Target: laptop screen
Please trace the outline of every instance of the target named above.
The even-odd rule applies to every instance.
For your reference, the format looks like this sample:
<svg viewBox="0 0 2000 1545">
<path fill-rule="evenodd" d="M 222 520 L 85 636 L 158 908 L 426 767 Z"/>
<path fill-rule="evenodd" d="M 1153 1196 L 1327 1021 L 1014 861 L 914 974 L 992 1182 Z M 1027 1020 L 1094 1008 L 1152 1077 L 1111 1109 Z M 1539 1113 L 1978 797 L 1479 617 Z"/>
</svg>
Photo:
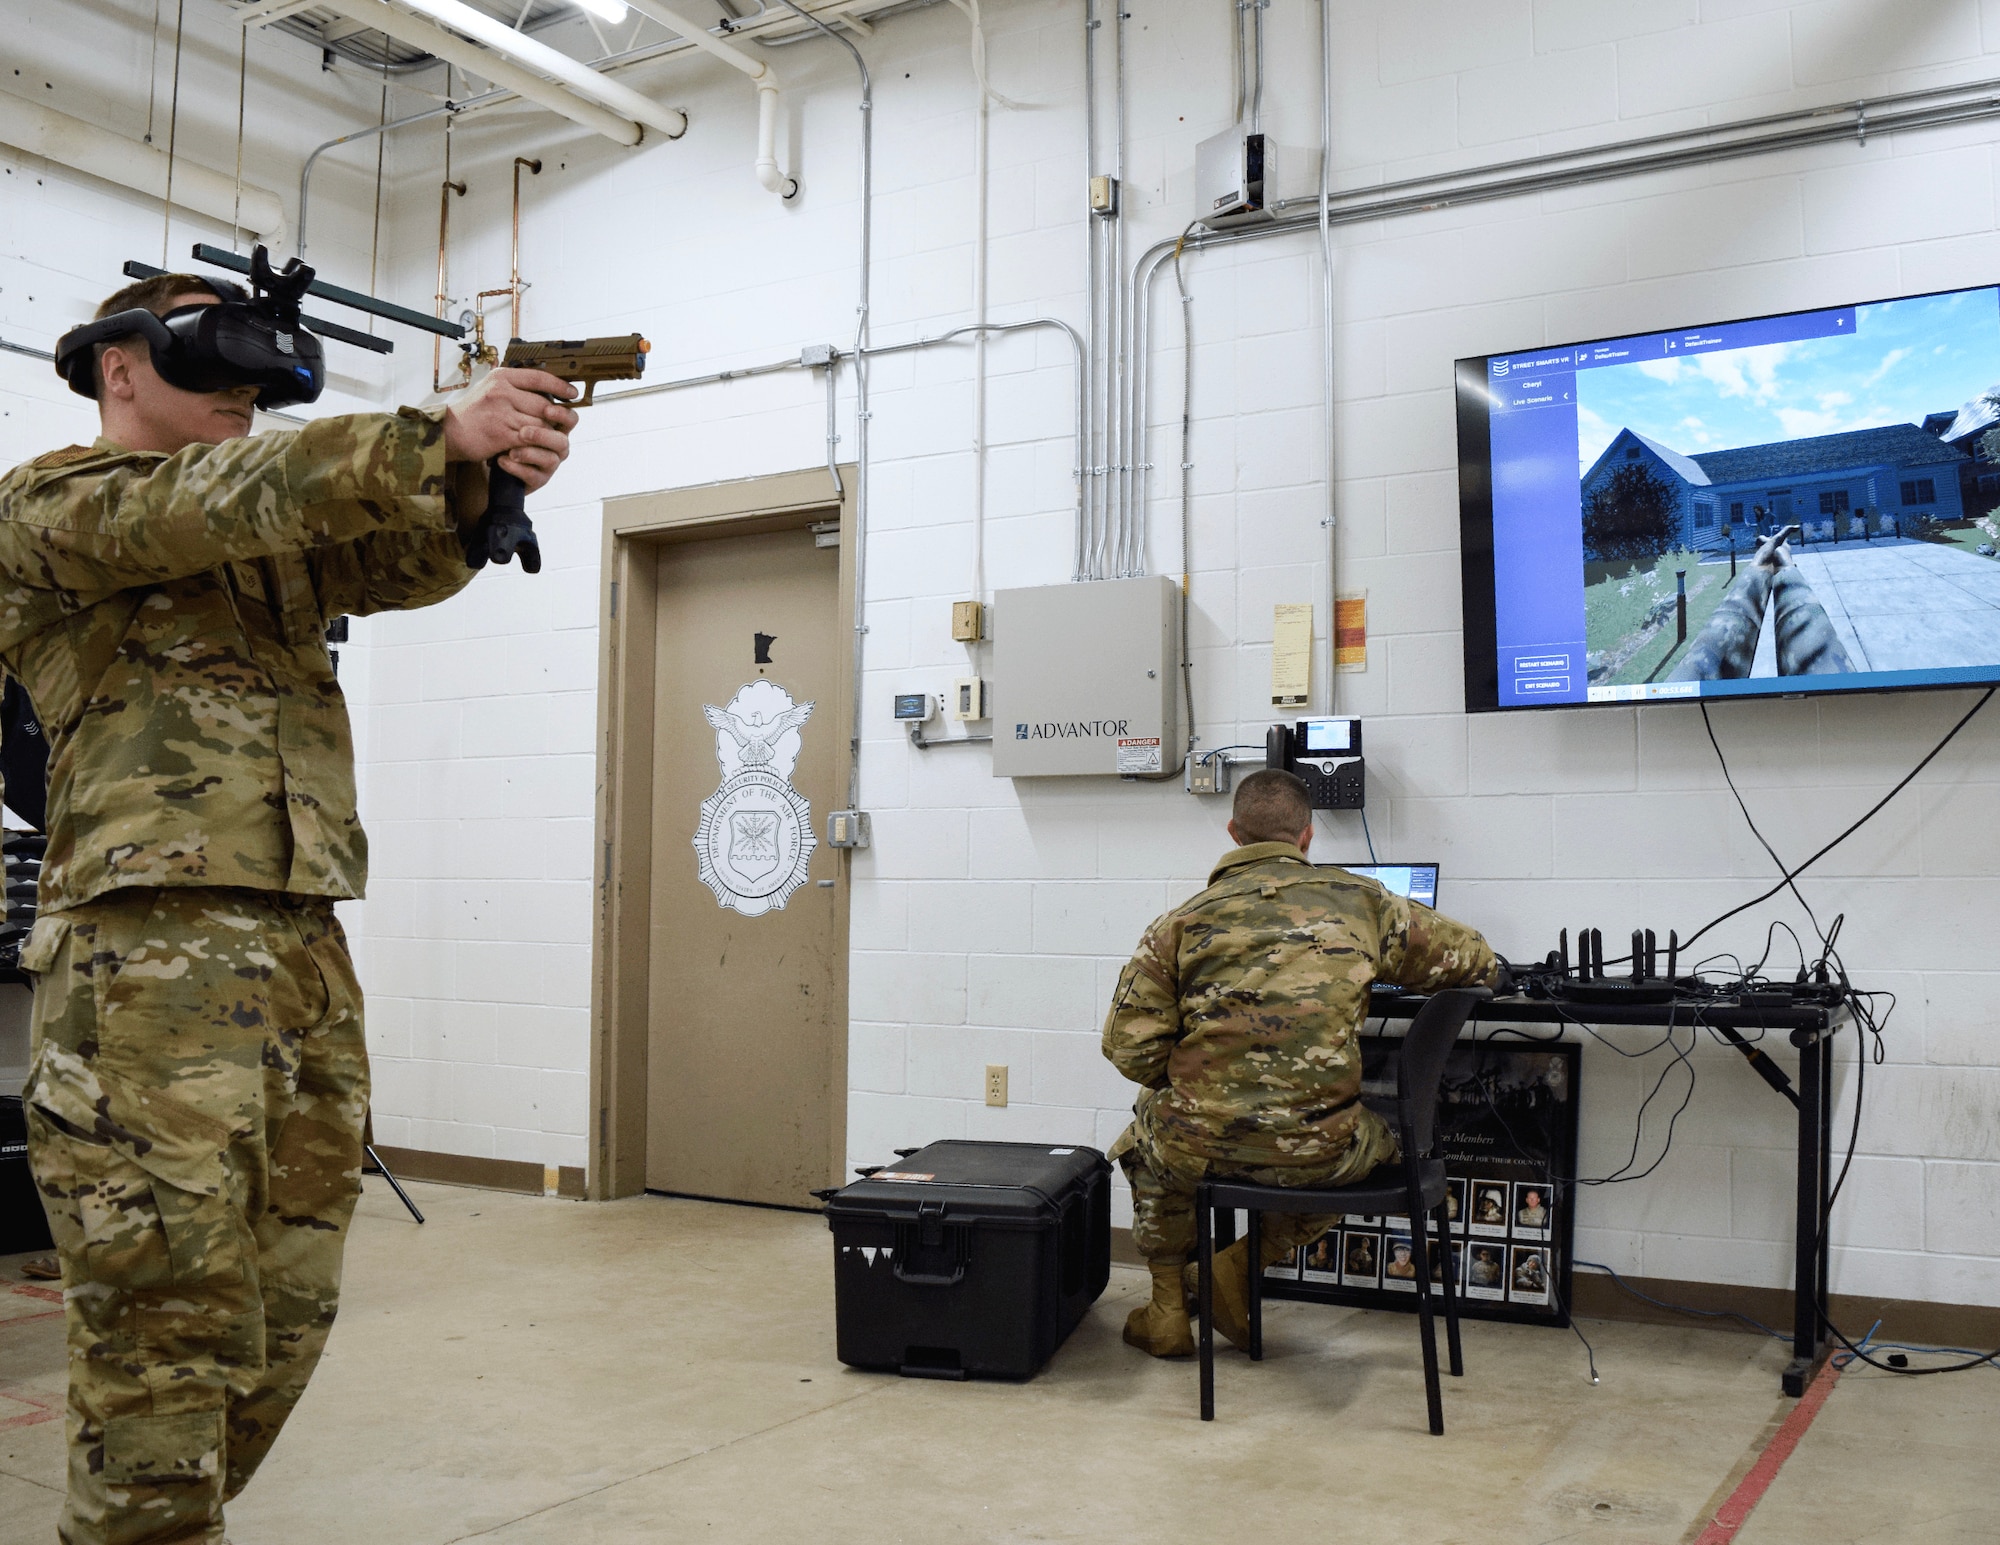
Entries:
<svg viewBox="0 0 2000 1545">
<path fill-rule="evenodd" d="M 1439 867 L 1436 863 L 1340 865 L 1349 873 L 1376 881 L 1392 893 L 1430 907 L 1436 907 Z"/>
</svg>

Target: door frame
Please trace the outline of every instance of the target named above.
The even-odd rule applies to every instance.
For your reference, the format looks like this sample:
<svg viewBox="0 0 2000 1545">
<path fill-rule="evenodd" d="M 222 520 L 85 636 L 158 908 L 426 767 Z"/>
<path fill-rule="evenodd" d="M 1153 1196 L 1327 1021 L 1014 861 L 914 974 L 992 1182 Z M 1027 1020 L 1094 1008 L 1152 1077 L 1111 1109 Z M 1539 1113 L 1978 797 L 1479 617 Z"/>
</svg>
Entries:
<svg viewBox="0 0 2000 1545">
<path fill-rule="evenodd" d="M 833 517 L 840 521 L 836 622 L 851 642 L 855 616 L 852 514 L 855 467 L 840 465 L 838 492 L 826 466 L 609 499 L 604 504 L 600 594 L 596 826 L 593 903 L 588 1197 L 603 1201 L 644 1191 L 647 1155 L 654 712 L 657 607 L 657 551 L 664 544 L 805 528 Z M 847 1045 L 842 1033 L 829 1070 L 833 1106 L 827 1176 L 833 1182 L 845 1166 Z M 841 997 L 843 1027 L 852 863 L 849 850 L 836 850 L 835 957 L 842 965 Z M 853 732 L 853 672 L 841 671 L 830 718 L 844 738 Z"/>
</svg>

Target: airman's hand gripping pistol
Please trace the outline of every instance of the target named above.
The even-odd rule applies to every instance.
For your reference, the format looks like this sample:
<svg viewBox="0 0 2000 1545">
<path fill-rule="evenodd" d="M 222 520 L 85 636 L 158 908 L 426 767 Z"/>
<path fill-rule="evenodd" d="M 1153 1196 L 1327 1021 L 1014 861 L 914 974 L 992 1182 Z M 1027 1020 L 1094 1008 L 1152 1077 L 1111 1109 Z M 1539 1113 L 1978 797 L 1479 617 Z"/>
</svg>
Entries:
<svg viewBox="0 0 2000 1545">
<path fill-rule="evenodd" d="M 577 407 L 591 406 L 597 382 L 635 379 L 643 374 L 650 343 L 638 334 L 574 340 L 530 341 L 514 339 L 508 345 L 501 365 L 539 369 L 584 387 L 583 395 L 570 405 Z M 518 554 L 523 570 L 531 575 L 541 570 L 540 546 L 524 507 L 526 487 L 519 478 L 500 468 L 497 457 L 489 466 L 489 493 L 487 510 L 466 541 L 468 565 L 477 571 L 489 561 L 506 565 Z"/>
</svg>

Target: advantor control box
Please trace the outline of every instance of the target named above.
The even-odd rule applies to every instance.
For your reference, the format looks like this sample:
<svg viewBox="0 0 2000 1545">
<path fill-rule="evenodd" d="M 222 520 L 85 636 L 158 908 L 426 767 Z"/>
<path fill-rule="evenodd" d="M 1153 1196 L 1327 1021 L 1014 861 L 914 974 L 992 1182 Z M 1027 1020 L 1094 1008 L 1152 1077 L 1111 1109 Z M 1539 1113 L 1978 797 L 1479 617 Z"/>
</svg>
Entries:
<svg viewBox="0 0 2000 1545">
<path fill-rule="evenodd" d="M 992 764 L 996 777 L 1177 773 L 1184 760 L 1184 733 L 1179 723 L 1181 597 L 1176 581 L 1163 575 L 1114 581 L 1079 583 L 999 591 L 992 607 L 993 662 L 990 706 L 994 729 Z"/>
</svg>

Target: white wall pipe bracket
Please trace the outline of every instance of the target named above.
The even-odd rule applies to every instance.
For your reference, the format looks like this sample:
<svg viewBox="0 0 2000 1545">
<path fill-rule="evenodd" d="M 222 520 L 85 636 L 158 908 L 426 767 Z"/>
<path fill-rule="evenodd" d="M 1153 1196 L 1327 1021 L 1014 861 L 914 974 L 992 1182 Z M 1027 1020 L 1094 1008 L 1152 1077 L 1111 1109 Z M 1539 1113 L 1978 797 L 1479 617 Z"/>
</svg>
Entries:
<svg viewBox="0 0 2000 1545">
<path fill-rule="evenodd" d="M 781 86 L 776 73 L 767 62 L 715 36 L 701 25 L 656 0 L 627 0 L 631 7 L 681 36 L 687 43 L 725 62 L 748 76 L 758 90 L 758 145 L 755 169 L 760 186 L 790 201 L 800 190 L 797 180 L 783 172 L 776 155 L 776 118 Z"/>
<path fill-rule="evenodd" d="M 164 150 L 135 141 L 42 105 L 0 91 L 0 143 L 163 201 L 167 198 L 169 156 Z M 171 194 L 174 205 L 225 224 L 240 225 L 270 247 L 283 247 L 286 231 L 283 203 L 277 193 L 245 182 L 239 188 L 235 179 L 178 155 L 172 158 Z"/>
<path fill-rule="evenodd" d="M 640 123 L 619 115 L 438 26 L 422 18 L 395 9 L 381 0 L 318 0 L 326 8 L 368 29 L 379 31 L 473 73 L 621 145 L 638 145 L 644 133 Z"/>
<path fill-rule="evenodd" d="M 532 38 L 458 0 L 400 0 L 404 7 L 421 13 L 536 72 L 562 82 L 574 92 L 675 140 L 687 131 L 687 115 L 677 109 L 665 107 L 620 82 L 606 76 L 578 60 Z"/>
</svg>

